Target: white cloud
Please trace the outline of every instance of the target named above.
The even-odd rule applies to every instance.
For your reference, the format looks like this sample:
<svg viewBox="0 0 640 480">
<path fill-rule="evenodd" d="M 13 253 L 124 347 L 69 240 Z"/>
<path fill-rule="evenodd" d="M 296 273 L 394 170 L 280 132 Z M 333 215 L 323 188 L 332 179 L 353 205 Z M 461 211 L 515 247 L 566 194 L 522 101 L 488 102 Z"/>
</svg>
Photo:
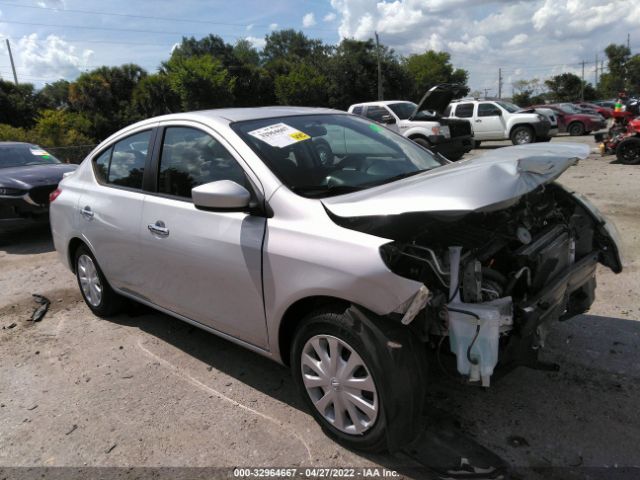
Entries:
<svg viewBox="0 0 640 480">
<path fill-rule="evenodd" d="M 274 30 L 278 29 L 278 23 L 271 23 L 269 26 L 269 30 L 273 31 Z"/>
<path fill-rule="evenodd" d="M 304 15 L 302 21 L 303 27 L 310 27 L 316 25 L 315 14 L 311 12 Z"/>
<path fill-rule="evenodd" d="M 265 45 L 267 40 L 263 37 L 258 37 L 248 36 L 244 38 L 248 41 L 257 49 L 262 49 Z"/>
<path fill-rule="evenodd" d="M 63 39 L 55 35 L 50 35 L 43 39 L 39 39 L 38 34 L 33 33 L 23 37 L 18 41 L 15 55 L 20 64 L 20 70 L 29 76 L 47 78 L 75 78 L 88 64 L 93 55 L 93 51 L 88 49 L 77 51 L 76 47 L 70 44 Z"/>
<path fill-rule="evenodd" d="M 66 5 L 66 4 L 65 0 L 38 0 L 37 5 L 43 8 L 65 9 Z"/>
<path fill-rule="evenodd" d="M 511 38 L 508 42 L 507 42 L 503 44 L 507 47 L 513 47 L 521 45 L 525 43 L 528 39 L 529 38 L 527 34 L 523 33 L 519 33 Z"/>
<path fill-rule="evenodd" d="M 332 22 L 336 20 L 337 16 L 335 12 L 329 12 L 331 13 L 327 13 L 323 18 L 323 21 L 326 22 Z"/>
<path fill-rule="evenodd" d="M 490 46 L 489 40 L 484 36 L 477 36 L 470 39 L 466 38 L 463 38 L 464 41 L 453 41 L 448 44 L 450 50 L 454 52 L 467 53 L 479 53 L 484 51 L 488 51 Z"/>
<path fill-rule="evenodd" d="M 249 31 L 251 31 L 253 29 L 254 25 L 255 24 L 250 24 L 246 26 L 246 30 Z"/>
</svg>

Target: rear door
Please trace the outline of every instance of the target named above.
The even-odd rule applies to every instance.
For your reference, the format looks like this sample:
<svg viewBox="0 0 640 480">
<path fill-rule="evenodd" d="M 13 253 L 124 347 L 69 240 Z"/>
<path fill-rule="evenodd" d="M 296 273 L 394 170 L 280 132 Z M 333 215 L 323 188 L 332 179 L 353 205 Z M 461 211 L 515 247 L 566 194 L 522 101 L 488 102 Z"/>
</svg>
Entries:
<svg viewBox="0 0 640 480">
<path fill-rule="evenodd" d="M 231 180 L 244 186 L 256 195 L 261 195 L 259 184 L 230 146 L 215 132 L 199 124 L 184 122 L 164 126 L 158 134 L 154 166 L 155 180 L 145 200 L 138 232 L 141 242 L 141 262 L 145 281 L 142 293 L 145 298 L 166 309 L 217 330 L 263 348 L 267 348 L 267 335 L 262 294 L 262 246 L 266 225 L 266 218 L 245 212 L 229 211 L 205 211 L 195 208 L 191 198 L 191 189 L 196 186 L 219 180 Z"/>
<path fill-rule="evenodd" d="M 85 190 L 81 196 L 78 206 L 80 213 L 80 231 L 91 247 L 106 277 L 112 286 L 123 290 L 137 293 L 140 289 L 138 232 L 141 219 L 144 195 L 143 188 L 143 175 L 148 166 L 155 130 L 151 127 L 129 135 L 116 141 L 93 157 L 92 164 L 97 183 L 94 188 Z"/>
</svg>

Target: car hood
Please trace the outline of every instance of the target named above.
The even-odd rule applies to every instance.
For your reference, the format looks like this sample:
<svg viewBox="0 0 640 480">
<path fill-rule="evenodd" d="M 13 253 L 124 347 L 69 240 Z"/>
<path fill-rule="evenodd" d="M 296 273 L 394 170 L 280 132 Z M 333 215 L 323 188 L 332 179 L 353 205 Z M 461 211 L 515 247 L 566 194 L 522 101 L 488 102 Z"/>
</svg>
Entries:
<svg viewBox="0 0 640 480">
<path fill-rule="evenodd" d="M 470 160 L 452 163 L 405 179 L 353 193 L 323 199 L 324 206 L 332 216 L 352 219 L 368 217 L 390 216 L 421 212 L 450 217 L 457 217 L 476 211 L 490 211 L 505 208 L 517 202 L 520 197 L 532 191 L 541 185 L 549 183 L 556 179 L 570 166 L 587 157 L 590 151 L 589 146 L 578 144 L 541 144 L 535 144 L 500 148 Z"/>
<path fill-rule="evenodd" d="M 69 164 L 49 164 L 45 165 L 34 165 L 4 168 L 0 168 L 0 186 L 7 188 L 11 188 L 26 189 L 38 186 L 51 185 L 59 183 L 65 173 L 73 171 L 77 168 L 77 165 Z"/>
<path fill-rule="evenodd" d="M 441 116 L 451 101 L 467 94 L 469 90 L 468 87 L 457 84 L 441 84 L 435 86 L 428 90 L 417 105 L 413 113 L 409 118 L 409 120 L 413 120 L 416 115 L 422 111 L 432 111 Z"/>
</svg>

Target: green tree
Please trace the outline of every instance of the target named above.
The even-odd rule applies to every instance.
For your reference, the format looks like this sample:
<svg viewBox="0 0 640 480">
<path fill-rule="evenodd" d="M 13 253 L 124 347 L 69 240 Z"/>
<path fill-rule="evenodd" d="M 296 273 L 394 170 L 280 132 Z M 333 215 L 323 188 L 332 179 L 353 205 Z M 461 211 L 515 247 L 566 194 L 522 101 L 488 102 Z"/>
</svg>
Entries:
<svg viewBox="0 0 640 480">
<path fill-rule="evenodd" d="M 328 85 L 327 78 L 312 66 L 304 63 L 294 65 L 288 74 L 277 76 L 275 83 L 275 92 L 278 103 L 286 105 L 307 106 L 326 106 L 328 97 Z"/>
<path fill-rule="evenodd" d="M 202 56 L 207 55 L 219 60 L 226 67 L 237 63 L 237 59 L 235 55 L 233 46 L 228 44 L 218 35 L 211 34 L 200 39 L 196 39 L 193 37 L 183 37 L 181 42 L 177 47 L 173 49 L 170 57 L 169 62 L 174 61 L 179 57 L 185 58 Z"/>
<path fill-rule="evenodd" d="M 325 60 L 331 48 L 325 45 L 321 40 L 308 38 L 305 34 L 291 29 L 273 32 L 266 36 L 266 42 L 262 52 L 262 56 L 264 61 L 267 65 L 276 63 L 282 60 L 289 62 L 295 62 L 304 61 L 311 64 L 318 65 Z"/>
<path fill-rule="evenodd" d="M 630 50 L 624 45 L 610 44 L 604 49 L 608 59 L 608 72 L 602 74 L 600 79 L 599 90 L 600 95 L 604 97 L 615 97 L 620 91 L 624 90 L 627 82 L 627 62 L 629 61 L 631 54 Z"/>
<path fill-rule="evenodd" d="M 88 145 L 96 142 L 85 132 L 91 131 L 91 123 L 86 117 L 81 114 L 60 110 L 43 110 L 38 117 L 36 124 L 32 131 L 33 137 L 37 139 L 37 143 L 46 146 Z"/>
<path fill-rule="evenodd" d="M 85 115 L 91 123 L 93 136 L 101 139 L 131 123 L 142 118 L 140 114 L 133 108 L 131 101 L 133 92 L 137 85 L 147 74 L 145 70 L 135 64 L 129 64 L 118 67 L 101 67 L 90 72 L 84 73 L 74 82 L 69 86 L 69 102 L 71 110 Z"/>
<path fill-rule="evenodd" d="M 132 102 L 135 109 L 142 117 L 151 117 L 175 112 L 180 109 L 180 97 L 172 88 L 168 75 L 164 74 L 154 74 L 143 78 L 136 86 L 132 94 Z"/>
<path fill-rule="evenodd" d="M 626 63 L 627 77 L 627 90 L 631 93 L 636 95 L 640 94 L 640 54 L 636 54 L 629 59 Z"/>
<path fill-rule="evenodd" d="M 455 83 L 466 85 L 468 78 L 468 72 L 463 69 L 453 67 L 449 53 L 430 50 L 421 54 L 413 54 L 406 58 L 404 63 L 408 73 L 413 83 L 413 90 L 412 94 L 413 98 L 418 99 L 430 88 L 441 83 Z"/>
<path fill-rule="evenodd" d="M 233 93 L 235 80 L 224 67 L 220 61 L 208 55 L 186 57 L 173 57 L 165 66 L 171 88 L 179 97 L 181 110 L 192 110 L 233 106 Z"/>
<path fill-rule="evenodd" d="M 237 61 L 242 64 L 247 65 L 251 65 L 256 66 L 260 65 L 260 54 L 250 41 L 245 39 L 241 39 L 236 42 L 233 48 L 233 54 Z"/>
<path fill-rule="evenodd" d="M 580 77 L 572 73 L 564 73 L 555 76 L 545 81 L 545 85 L 549 88 L 549 95 L 552 101 L 561 102 L 569 102 L 581 99 L 581 91 L 583 83 Z M 595 89 L 588 83 L 584 82 L 584 100 L 595 99 L 597 95 Z"/>
<path fill-rule="evenodd" d="M 33 84 L 15 84 L 11 82 L 0 80 L 0 124 L 7 124 L 16 127 L 29 127 L 34 124 L 37 113 L 37 102 Z"/>
<path fill-rule="evenodd" d="M 38 93 L 38 102 L 41 108 L 54 109 L 64 109 L 69 107 L 69 92 L 70 82 L 66 80 L 62 79 L 51 83 L 47 83 Z"/>
</svg>

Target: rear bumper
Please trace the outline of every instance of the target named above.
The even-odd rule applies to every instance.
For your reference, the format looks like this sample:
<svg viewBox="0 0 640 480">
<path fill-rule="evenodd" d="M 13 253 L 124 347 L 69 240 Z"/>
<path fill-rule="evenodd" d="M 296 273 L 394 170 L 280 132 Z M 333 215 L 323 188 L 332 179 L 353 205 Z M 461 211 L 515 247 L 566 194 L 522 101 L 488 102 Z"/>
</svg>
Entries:
<svg viewBox="0 0 640 480">
<path fill-rule="evenodd" d="M 451 138 L 446 138 L 441 135 L 433 135 L 428 137 L 428 139 L 432 146 L 431 149 L 436 152 L 439 153 L 448 158 L 450 156 L 456 158 L 470 151 L 473 147 L 473 137 L 470 135 L 458 136 Z"/>
</svg>

